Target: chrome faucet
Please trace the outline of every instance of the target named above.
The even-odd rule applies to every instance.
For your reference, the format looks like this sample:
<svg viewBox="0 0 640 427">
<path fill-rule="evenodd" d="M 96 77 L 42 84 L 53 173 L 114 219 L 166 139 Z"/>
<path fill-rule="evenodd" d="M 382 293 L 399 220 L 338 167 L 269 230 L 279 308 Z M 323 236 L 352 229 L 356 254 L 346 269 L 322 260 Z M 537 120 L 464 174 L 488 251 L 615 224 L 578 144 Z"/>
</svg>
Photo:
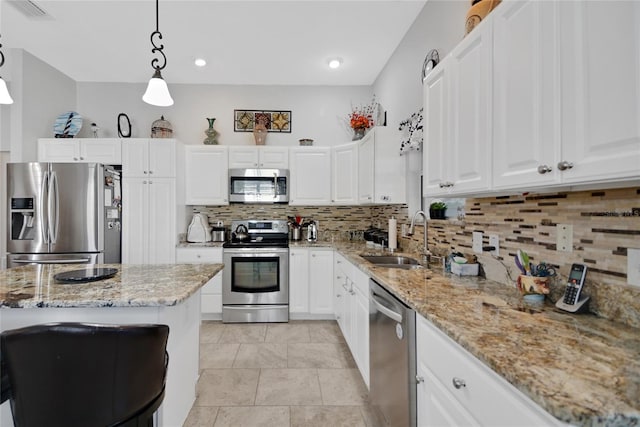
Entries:
<svg viewBox="0 0 640 427">
<path fill-rule="evenodd" d="M 408 232 L 408 235 L 413 235 L 415 231 L 415 221 L 418 215 L 422 215 L 424 219 L 424 245 L 423 254 L 424 260 L 428 265 L 431 257 L 431 253 L 428 249 L 428 225 L 427 216 L 424 211 L 420 210 L 413 215 Z"/>
</svg>

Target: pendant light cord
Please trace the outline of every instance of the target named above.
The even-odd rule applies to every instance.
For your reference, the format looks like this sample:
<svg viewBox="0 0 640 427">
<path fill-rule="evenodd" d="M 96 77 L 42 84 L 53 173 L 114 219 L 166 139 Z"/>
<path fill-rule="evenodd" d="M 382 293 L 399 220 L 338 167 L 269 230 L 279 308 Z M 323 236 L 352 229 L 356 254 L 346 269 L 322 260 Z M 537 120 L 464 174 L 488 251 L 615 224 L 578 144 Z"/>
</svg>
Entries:
<svg viewBox="0 0 640 427">
<path fill-rule="evenodd" d="M 160 53 L 162 62 L 160 66 L 160 58 L 154 58 L 151 62 L 152 67 L 156 70 L 159 71 L 166 67 L 167 60 L 165 55 L 163 51 L 164 45 L 159 42 L 163 38 L 159 28 L 159 0 L 156 0 L 156 30 L 151 33 L 150 39 L 153 49 L 151 50 L 152 54 Z M 157 37 L 158 41 L 154 41 L 154 37 Z"/>
</svg>

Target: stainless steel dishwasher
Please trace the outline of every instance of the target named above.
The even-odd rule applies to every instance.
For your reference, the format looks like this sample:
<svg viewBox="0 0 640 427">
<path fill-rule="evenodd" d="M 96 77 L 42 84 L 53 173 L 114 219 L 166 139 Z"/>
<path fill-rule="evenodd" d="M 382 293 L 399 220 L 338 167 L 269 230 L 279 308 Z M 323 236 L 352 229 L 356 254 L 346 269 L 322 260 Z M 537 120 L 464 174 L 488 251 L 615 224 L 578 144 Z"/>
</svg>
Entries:
<svg viewBox="0 0 640 427">
<path fill-rule="evenodd" d="M 417 425 L 416 404 L 416 367 L 415 356 L 416 352 L 415 335 L 415 312 L 374 281 L 370 279 L 370 400 L 379 422 L 384 425 L 396 427 L 413 427 Z"/>
</svg>

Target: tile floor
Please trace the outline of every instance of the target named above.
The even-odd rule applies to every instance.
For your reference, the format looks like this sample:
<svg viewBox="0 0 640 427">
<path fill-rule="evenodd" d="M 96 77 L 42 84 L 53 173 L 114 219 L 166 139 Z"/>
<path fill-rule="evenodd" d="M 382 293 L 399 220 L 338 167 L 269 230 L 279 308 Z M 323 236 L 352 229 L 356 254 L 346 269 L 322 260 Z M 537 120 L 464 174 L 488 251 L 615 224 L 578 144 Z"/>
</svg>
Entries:
<svg viewBox="0 0 640 427">
<path fill-rule="evenodd" d="M 336 322 L 332 321 L 295 321 L 279 324 L 225 324 L 206 320 L 201 327 L 200 350 L 200 363 L 201 373 L 197 388 L 197 398 L 184 427 L 220 427 L 225 426 L 244 427 L 263 426 L 268 427 L 321 426 L 370 427 L 375 424 L 367 406 L 368 392 Z"/>
</svg>

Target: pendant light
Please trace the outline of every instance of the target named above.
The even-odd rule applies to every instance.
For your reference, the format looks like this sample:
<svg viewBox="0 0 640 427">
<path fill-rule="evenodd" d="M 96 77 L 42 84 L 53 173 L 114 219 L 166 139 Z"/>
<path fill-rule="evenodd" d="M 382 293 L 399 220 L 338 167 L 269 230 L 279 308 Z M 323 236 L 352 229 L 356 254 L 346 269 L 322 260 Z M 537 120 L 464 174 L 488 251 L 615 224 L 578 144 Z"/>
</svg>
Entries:
<svg viewBox="0 0 640 427">
<path fill-rule="evenodd" d="M 158 58 L 154 58 L 151 62 L 152 67 L 155 69 L 154 73 L 148 84 L 147 88 L 142 98 L 145 103 L 157 106 L 171 106 L 174 102 L 169 92 L 168 87 L 161 74 L 161 70 L 165 68 L 166 64 L 166 57 L 163 51 L 165 45 L 153 41 L 156 36 L 158 40 L 162 40 L 162 35 L 159 29 L 159 9 L 158 4 L 159 0 L 156 0 L 156 30 L 152 32 L 150 38 L 153 49 L 151 50 L 152 54 L 159 53 L 162 58 L 162 64 Z"/>
<path fill-rule="evenodd" d="M 0 104 L 13 104 L 13 100 L 10 95 L 5 81 L 0 76 Z M 4 55 L 0 49 L 0 68 L 4 65 L 5 60 Z M 0 44 L 0 48 L 2 48 L 2 44 Z"/>
</svg>

